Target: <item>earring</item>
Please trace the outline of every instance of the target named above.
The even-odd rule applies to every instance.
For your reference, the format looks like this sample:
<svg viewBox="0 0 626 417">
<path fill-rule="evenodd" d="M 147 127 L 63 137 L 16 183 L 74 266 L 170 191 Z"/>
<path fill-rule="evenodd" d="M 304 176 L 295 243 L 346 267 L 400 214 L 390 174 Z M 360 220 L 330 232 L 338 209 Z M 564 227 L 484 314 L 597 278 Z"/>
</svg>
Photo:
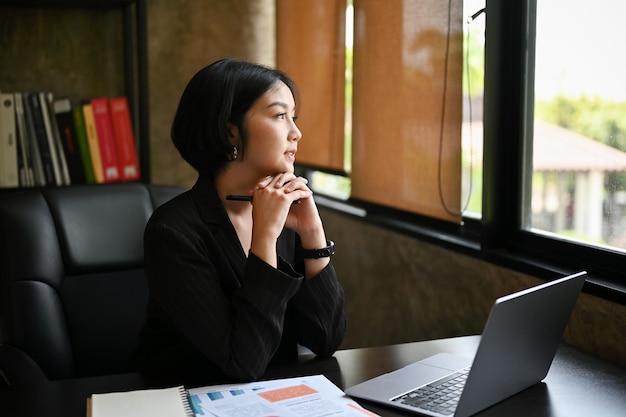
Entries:
<svg viewBox="0 0 626 417">
<path fill-rule="evenodd" d="M 229 159 L 232 161 L 237 160 L 238 156 L 238 150 L 237 146 L 233 145 L 233 149 L 231 154 L 229 155 Z"/>
</svg>

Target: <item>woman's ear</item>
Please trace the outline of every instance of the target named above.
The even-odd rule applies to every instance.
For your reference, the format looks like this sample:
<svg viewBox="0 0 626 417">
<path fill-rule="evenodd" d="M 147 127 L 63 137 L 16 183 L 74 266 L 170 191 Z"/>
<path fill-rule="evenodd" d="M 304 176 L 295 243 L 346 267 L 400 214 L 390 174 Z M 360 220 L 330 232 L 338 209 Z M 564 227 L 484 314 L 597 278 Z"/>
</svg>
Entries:
<svg viewBox="0 0 626 417">
<path fill-rule="evenodd" d="M 239 130 L 237 126 L 229 122 L 227 122 L 227 132 L 229 141 L 234 145 L 238 145 L 240 141 Z"/>
</svg>

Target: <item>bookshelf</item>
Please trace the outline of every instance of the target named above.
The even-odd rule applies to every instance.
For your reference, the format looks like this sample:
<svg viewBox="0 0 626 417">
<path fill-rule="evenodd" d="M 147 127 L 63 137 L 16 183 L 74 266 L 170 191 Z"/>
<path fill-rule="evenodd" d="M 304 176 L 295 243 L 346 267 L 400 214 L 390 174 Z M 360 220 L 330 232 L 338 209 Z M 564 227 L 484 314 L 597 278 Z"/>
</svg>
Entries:
<svg viewBox="0 0 626 417">
<path fill-rule="evenodd" d="M 51 91 L 58 97 L 66 96 L 76 102 L 100 96 L 127 96 L 132 119 L 142 182 L 150 183 L 149 109 L 148 101 L 146 0 L 3 0 L 0 6 L 0 25 L 3 29 L 0 38 L 0 58 L 4 64 L 0 68 L 0 91 Z"/>
</svg>

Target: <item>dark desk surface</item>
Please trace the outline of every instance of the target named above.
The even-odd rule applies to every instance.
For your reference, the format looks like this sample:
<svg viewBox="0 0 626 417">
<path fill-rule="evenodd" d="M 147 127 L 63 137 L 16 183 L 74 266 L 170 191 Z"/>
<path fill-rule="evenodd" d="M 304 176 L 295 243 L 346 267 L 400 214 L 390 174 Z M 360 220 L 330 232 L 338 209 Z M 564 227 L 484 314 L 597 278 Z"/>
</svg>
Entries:
<svg viewBox="0 0 626 417">
<path fill-rule="evenodd" d="M 626 369 L 596 358 L 570 346 L 562 345 L 544 382 L 536 385 L 484 411 L 476 416 L 517 416 L 610 417 L 626 416 Z M 310 355 L 301 356 L 298 363 L 271 368 L 262 379 L 268 379 L 318 374 L 323 374 L 342 389 L 442 351 L 469 356 L 473 356 L 479 340 L 477 336 L 464 337 L 403 344 L 381 347 L 344 350 L 336 353 L 332 359 L 317 359 Z M 82 417 L 86 415 L 86 398 L 93 393 L 130 390 L 155 387 L 154 382 L 149 382 L 139 374 L 118 375 L 52 382 L 27 388 L 0 389 L 0 415 L 15 417 L 25 416 Z M 360 402 L 363 406 L 383 416 L 408 416 L 412 414 L 382 407 L 372 403 Z"/>
</svg>

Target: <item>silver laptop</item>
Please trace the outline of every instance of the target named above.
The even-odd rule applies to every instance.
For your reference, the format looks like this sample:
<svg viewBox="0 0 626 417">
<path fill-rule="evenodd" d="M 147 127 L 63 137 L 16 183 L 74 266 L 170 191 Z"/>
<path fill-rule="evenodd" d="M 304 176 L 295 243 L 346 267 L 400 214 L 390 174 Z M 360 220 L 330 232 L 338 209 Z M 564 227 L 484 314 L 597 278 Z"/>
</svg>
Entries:
<svg viewBox="0 0 626 417">
<path fill-rule="evenodd" d="M 431 416 L 464 417 L 473 415 L 543 380 L 547 374 L 586 276 L 586 271 L 577 273 L 499 298 L 495 302 L 486 323 L 474 360 L 446 353 L 440 353 L 390 373 L 379 376 L 344 390 L 348 395 Z"/>
</svg>

